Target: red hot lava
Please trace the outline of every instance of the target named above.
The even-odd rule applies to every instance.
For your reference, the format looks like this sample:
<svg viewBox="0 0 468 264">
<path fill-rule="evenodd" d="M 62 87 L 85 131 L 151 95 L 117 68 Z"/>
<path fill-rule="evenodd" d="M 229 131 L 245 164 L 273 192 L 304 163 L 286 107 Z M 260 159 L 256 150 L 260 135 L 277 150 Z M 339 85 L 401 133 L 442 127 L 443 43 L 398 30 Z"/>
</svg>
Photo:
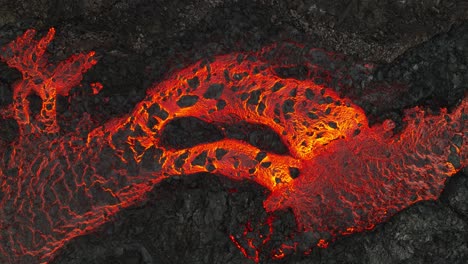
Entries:
<svg viewBox="0 0 468 264">
<path fill-rule="evenodd" d="M 467 144 L 464 140 L 467 102 L 466 97 L 452 113 L 442 110 L 439 115 L 431 115 L 419 107 L 405 111 L 405 128 L 399 134 L 393 134 L 391 120 L 370 128 L 363 110 L 348 99 L 339 97 L 337 93 L 312 81 L 282 78 L 275 73 L 272 63 L 264 59 L 260 53 L 237 53 L 215 57 L 213 61 L 202 61 L 172 74 L 148 91 L 146 98 L 126 117 L 115 119 L 91 131 L 82 129 L 72 133 L 62 133 L 56 119 L 56 95 L 67 96 L 69 91 L 81 81 L 82 74 L 96 63 L 92 53 L 77 55 L 55 66 L 48 64 L 45 51 L 55 32 L 52 28 L 45 37 L 38 41 L 34 40 L 35 30 L 29 30 L 1 50 L 1 60 L 22 73 L 22 79 L 13 85 L 13 103 L 1 111 L 2 118 L 14 118 L 19 126 L 19 137 L 12 143 L 1 145 L 2 155 L 0 170 L 0 263 L 47 262 L 69 240 L 92 231 L 120 210 L 141 200 L 154 185 L 172 176 L 206 172 L 214 173 L 237 180 L 246 179 L 259 183 L 271 192 L 263 206 L 269 212 L 291 208 L 297 220 L 298 232 L 312 231 L 321 234 L 316 246 L 324 247 L 336 236 L 363 231 L 385 220 L 390 216 L 418 201 L 438 198 L 446 179 L 467 164 Z M 208 122 L 228 124 L 240 120 L 268 126 L 279 135 L 289 151 L 288 156 L 263 151 L 242 141 L 227 139 L 179 150 L 163 147 L 160 138 L 165 125 L 173 119 L 192 116 Z M 37 116 L 31 116 L 28 99 L 31 94 L 39 95 L 43 107 Z M 93 92 L 98 93 L 102 86 L 93 83 Z M 275 255 L 279 258 L 284 254 L 281 249 Z"/>
</svg>

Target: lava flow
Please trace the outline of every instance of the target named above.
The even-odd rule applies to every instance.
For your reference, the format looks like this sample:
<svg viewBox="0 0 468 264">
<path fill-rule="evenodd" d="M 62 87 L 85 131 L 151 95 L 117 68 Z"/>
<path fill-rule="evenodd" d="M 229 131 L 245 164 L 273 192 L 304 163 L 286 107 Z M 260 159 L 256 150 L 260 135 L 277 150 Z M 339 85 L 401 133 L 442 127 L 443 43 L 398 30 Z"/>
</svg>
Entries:
<svg viewBox="0 0 468 264">
<path fill-rule="evenodd" d="M 78 128 L 76 132 L 64 133 L 58 125 L 56 111 L 56 95 L 66 96 L 81 80 L 83 73 L 96 63 L 93 53 L 76 55 L 56 66 L 48 64 L 45 51 L 55 32 L 52 28 L 46 36 L 38 41 L 34 40 L 35 30 L 30 30 L 3 48 L 0 55 L 2 60 L 22 73 L 22 79 L 13 85 L 13 103 L 0 112 L 2 117 L 15 119 L 19 128 L 18 138 L 12 143 L 0 145 L 2 152 L 0 170 L 0 263 L 29 263 L 48 262 L 63 245 L 75 237 L 88 233 L 107 221 L 118 211 L 139 201 L 158 183 L 172 176 L 208 172 L 238 180 L 245 179 L 257 182 L 271 192 L 263 206 L 269 212 L 291 208 L 295 215 L 299 232 L 312 231 L 320 235 L 316 243 L 323 247 L 336 236 L 363 231 L 385 220 L 390 216 L 418 201 L 438 198 L 447 178 L 465 166 L 467 158 L 466 127 L 466 97 L 451 114 L 444 110 L 433 116 L 419 107 L 405 111 L 405 128 L 395 135 L 391 120 L 370 127 L 362 109 L 330 89 L 313 81 L 279 77 L 273 68 L 274 63 L 264 58 L 262 52 L 222 55 L 208 61 L 202 61 L 172 74 L 149 90 L 145 99 L 127 116 L 115 119 L 90 131 Z M 161 135 L 168 121 L 182 117 L 195 117 L 214 124 L 231 124 L 240 120 L 269 127 L 277 133 L 290 152 L 287 156 L 262 150 L 243 141 L 226 139 L 183 149 L 170 149 L 161 143 Z M 28 95 L 37 94 L 43 102 L 40 113 L 33 117 L 29 107 Z M 103 86 L 93 85 L 93 92 L 97 93 Z"/>
</svg>

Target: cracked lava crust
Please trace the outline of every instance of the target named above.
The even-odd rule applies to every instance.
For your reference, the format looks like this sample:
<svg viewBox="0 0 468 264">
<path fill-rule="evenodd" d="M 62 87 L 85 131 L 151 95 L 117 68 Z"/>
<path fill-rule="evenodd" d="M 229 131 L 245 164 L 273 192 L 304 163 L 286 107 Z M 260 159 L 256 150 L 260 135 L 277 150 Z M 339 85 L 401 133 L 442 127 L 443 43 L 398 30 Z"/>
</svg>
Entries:
<svg viewBox="0 0 468 264">
<path fill-rule="evenodd" d="M 45 50 L 55 33 L 52 28 L 44 38 L 34 41 L 35 30 L 29 30 L 1 50 L 1 60 L 22 73 L 22 79 L 13 85 L 13 103 L 0 111 L 3 119 L 12 118 L 18 123 L 19 135 L 14 142 L 1 146 L 0 187 L 0 263 L 48 262 L 67 241 L 94 230 L 121 209 L 141 201 L 153 186 L 170 177 L 205 172 L 213 173 L 237 180 L 246 179 L 258 183 L 271 192 L 263 205 L 268 212 L 290 208 L 296 217 L 298 232 L 313 232 L 317 234 L 316 246 L 324 247 L 336 237 L 369 229 L 415 202 L 438 198 L 446 179 L 466 165 L 467 156 L 466 129 L 466 97 L 451 114 L 444 109 L 437 115 L 432 115 L 417 107 L 405 111 L 403 130 L 395 134 L 391 120 L 369 127 L 364 111 L 347 98 L 342 98 L 330 88 L 311 79 L 301 80 L 281 77 L 273 69 L 282 62 L 268 60 L 265 55 L 272 47 L 257 52 L 228 54 L 201 61 L 171 74 L 148 91 L 146 97 L 126 116 L 114 119 L 99 127 L 88 130 L 84 124 L 71 133 L 63 133 L 57 123 L 56 104 L 57 95 L 65 96 L 82 80 L 82 74 L 96 63 L 93 53 L 75 55 L 57 65 L 48 64 Z M 224 139 L 181 149 L 173 149 L 162 144 L 161 135 L 167 122 L 181 117 L 194 117 L 220 126 L 241 121 L 267 126 L 277 133 L 289 152 L 282 155 L 263 150 L 237 139 Z M 28 97 L 33 93 L 42 99 L 42 108 L 35 117 L 30 113 Z M 233 239 L 246 256 L 258 261 L 258 254 L 251 256 Z M 93 87 L 96 94 L 103 87 L 97 82 Z M 315 65 L 308 65 L 310 71 Z"/>
</svg>

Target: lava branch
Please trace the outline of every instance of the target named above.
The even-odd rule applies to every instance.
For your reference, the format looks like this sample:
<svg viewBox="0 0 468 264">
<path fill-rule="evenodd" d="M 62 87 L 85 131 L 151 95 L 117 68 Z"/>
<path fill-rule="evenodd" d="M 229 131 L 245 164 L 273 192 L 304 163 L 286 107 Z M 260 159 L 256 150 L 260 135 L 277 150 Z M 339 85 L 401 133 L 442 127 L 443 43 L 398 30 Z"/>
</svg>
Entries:
<svg viewBox="0 0 468 264">
<path fill-rule="evenodd" d="M 54 67 L 47 64 L 45 49 L 55 33 L 53 29 L 39 42 L 33 39 L 35 32 L 31 29 L 1 50 L 0 58 L 10 66 L 21 71 L 23 78 L 13 86 L 14 103 L 1 112 L 3 118 L 14 118 L 21 128 L 18 140 L 0 153 L 3 161 L 0 168 L 0 262 L 47 262 L 66 243 L 75 237 L 88 233 L 107 221 L 120 210 L 142 200 L 154 185 L 171 176 L 205 172 L 216 173 L 232 179 L 247 179 L 258 183 L 272 192 L 263 205 L 268 212 L 291 208 L 298 222 L 298 231 L 318 232 L 320 238 L 315 245 L 325 247 L 334 237 L 368 229 L 417 201 L 435 199 L 439 196 L 446 179 L 461 169 L 467 163 L 466 112 L 468 101 L 466 97 L 452 113 L 442 110 L 440 115 L 430 115 L 418 107 L 405 112 L 406 128 L 394 136 L 390 120 L 369 128 L 363 109 L 323 85 L 311 81 L 278 77 L 271 63 L 264 60 L 261 53 L 236 54 L 217 56 L 214 61 L 202 61 L 172 74 L 165 80 L 155 85 L 128 116 L 111 120 L 101 127 L 85 132 L 85 138 L 78 132 L 38 142 L 23 139 L 30 133 L 55 133 L 59 131 L 56 118 L 56 96 L 67 96 L 72 87 L 79 83 L 83 73 L 96 63 L 92 53 L 76 55 Z M 178 150 L 162 145 L 161 134 L 172 119 L 193 116 L 208 122 L 233 124 L 241 120 L 271 127 L 290 151 L 287 156 L 261 150 L 243 141 L 227 139 Z M 43 102 L 38 118 L 31 118 L 27 97 L 35 92 Z M 254 259 L 258 260 L 259 254 L 256 250 Z"/>
<path fill-rule="evenodd" d="M 201 144 L 193 148 L 170 152 L 168 156 L 163 171 L 170 175 L 175 175 L 179 174 L 188 175 L 201 172 L 207 172 L 219 174 L 235 180 L 246 179 L 255 181 L 271 191 L 292 181 L 294 176 L 291 175 L 291 167 L 297 168 L 301 167 L 301 162 L 291 157 L 286 157 L 272 153 L 268 153 L 263 152 L 257 148 L 237 140 L 226 139 L 213 143 Z M 182 161 L 181 157 L 188 157 Z"/>
<path fill-rule="evenodd" d="M 32 133 L 44 133 L 51 134 L 59 132 L 59 128 L 56 118 L 56 99 L 58 95 L 67 96 L 71 89 L 81 82 L 82 74 L 96 63 L 93 52 L 86 54 L 75 55 L 53 67 L 48 64 L 48 60 L 45 52 L 55 33 L 55 29 L 51 28 L 45 36 L 38 41 L 33 39 L 37 31 L 31 29 L 26 31 L 23 35 L 2 48 L 0 55 L 0 59 L 8 64 L 9 67 L 18 69 L 22 74 L 22 79 L 13 85 L 13 92 L 14 102 L 5 109 L 0 112 L 3 118 L 13 118 L 17 121 L 20 131 L 20 135 L 24 135 Z M 36 94 L 42 99 L 42 106 L 38 117 L 32 119 L 30 116 L 29 102 L 27 97 L 32 94 Z"/>
</svg>

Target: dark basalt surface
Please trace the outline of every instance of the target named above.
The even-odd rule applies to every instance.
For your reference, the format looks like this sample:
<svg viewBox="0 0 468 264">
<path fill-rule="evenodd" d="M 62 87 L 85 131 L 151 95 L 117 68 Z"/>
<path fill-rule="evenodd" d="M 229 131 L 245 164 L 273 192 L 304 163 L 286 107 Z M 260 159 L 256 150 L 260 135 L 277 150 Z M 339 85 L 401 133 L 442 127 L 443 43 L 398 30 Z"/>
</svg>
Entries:
<svg viewBox="0 0 468 264">
<path fill-rule="evenodd" d="M 63 128 L 73 130 L 76 121 L 69 118 L 71 112 L 81 115 L 88 112 L 96 125 L 128 112 L 144 96 L 146 89 L 170 72 L 203 58 L 217 54 L 257 49 L 274 42 L 291 41 L 347 55 L 349 62 L 366 60 L 378 64 L 371 78 L 389 83 L 400 83 L 407 88 L 384 93 L 367 86 L 361 76 L 355 76 L 354 89 L 341 91 L 364 108 L 372 123 L 391 118 L 402 127 L 401 115 L 404 108 L 421 105 L 436 111 L 441 107 L 453 107 L 468 91 L 468 5 L 462 1 L 388 0 L 352 0 L 348 1 L 306 0 L 281 1 L 271 0 L 207 0 L 185 1 L 163 0 L 2 0 L 0 4 L 0 45 L 4 45 L 31 27 L 43 32 L 52 26 L 57 28 L 57 36 L 49 48 L 52 60 L 61 60 L 71 53 L 95 49 L 100 58 L 99 63 L 85 75 L 83 86 L 72 90 L 72 99 L 59 98 L 59 119 Z M 261 187 L 250 182 L 234 182 L 215 175 L 201 174 L 166 181 L 148 194 L 148 200 L 120 213 L 94 233 L 75 239 L 60 251 L 53 263 L 249 263 L 229 238 L 229 234 L 241 234 L 246 221 L 259 224 L 267 217 L 261 203 L 267 195 Z M 261 262 L 269 263 L 468 263 L 468 172 L 466 168 L 446 182 L 446 189 L 439 200 L 419 203 L 399 213 L 388 222 L 378 225 L 374 230 L 341 238 L 326 249 L 315 248 L 308 256 L 296 254 L 274 261 L 268 256 L 261 256 Z M 164 137 L 168 145 L 184 147 L 207 141 L 218 140 L 221 134 L 216 128 L 193 119 L 175 121 Z M 285 149 L 271 132 L 248 126 L 227 128 L 227 136 L 245 140 L 262 148 L 280 153 Z M 279 244 L 295 228 L 294 215 L 286 211 L 276 214 L 272 239 Z M 0 63 L 0 106 L 9 104 L 11 99 L 11 85 L 20 74 Z M 0 144 L 10 142 L 16 135 L 15 122 L 0 119 Z M 97 95 L 91 96 L 89 82 L 101 81 L 105 88 Z M 301 77 L 301 68 L 293 69 L 279 69 L 281 75 Z"/>
</svg>

